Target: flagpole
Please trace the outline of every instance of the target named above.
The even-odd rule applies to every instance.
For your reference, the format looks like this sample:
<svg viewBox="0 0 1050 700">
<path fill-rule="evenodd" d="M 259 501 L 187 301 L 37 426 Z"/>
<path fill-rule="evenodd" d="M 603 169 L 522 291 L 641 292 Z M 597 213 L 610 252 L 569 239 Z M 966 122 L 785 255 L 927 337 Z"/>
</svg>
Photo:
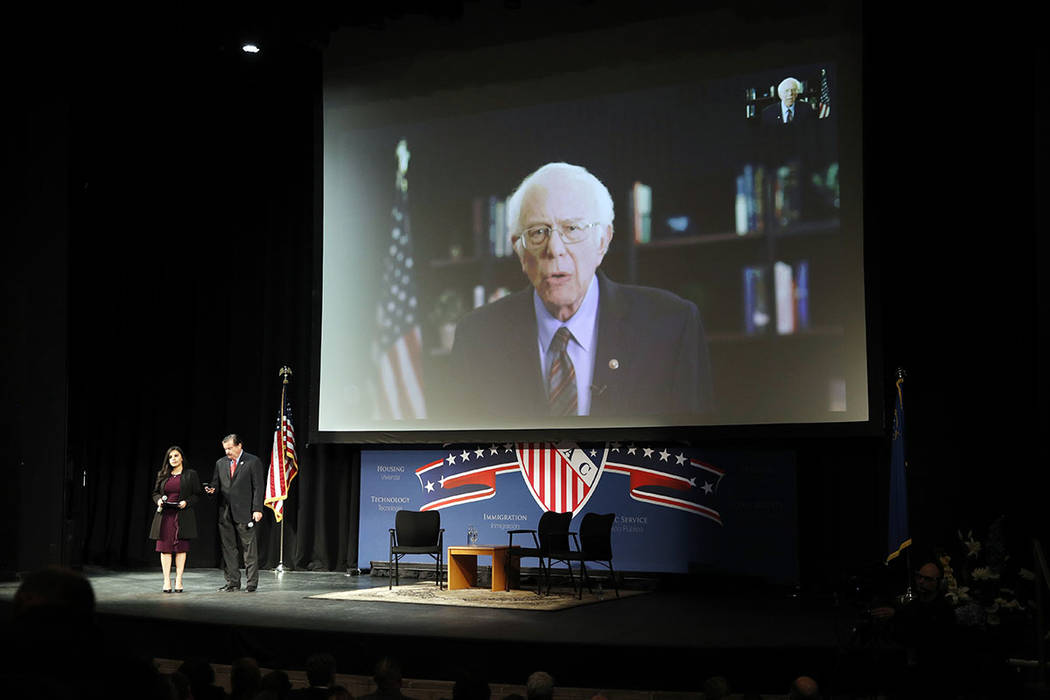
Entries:
<svg viewBox="0 0 1050 700">
<path fill-rule="evenodd" d="M 285 419 L 285 396 L 286 388 L 289 382 L 289 377 L 292 373 L 290 367 L 286 366 L 282 366 L 278 373 L 282 380 L 280 411 L 280 423 L 282 431 Z M 283 562 L 284 540 L 284 519 L 282 516 L 280 524 L 279 564 L 274 572 L 279 576 L 285 572 L 285 568 Z"/>
<path fill-rule="evenodd" d="M 914 600 L 914 593 L 912 589 L 912 572 L 911 547 L 909 546 L 904 548 L 905 560 L 905 568 L 906 586 L 904 594 L 900 597 L 903 604 Z M 897 377 L 896 386 L 899 393 L 903 392 L 902 387 L 906 373 L 902 367 L 898 367 L 896 371 Z M 904 506 L 906 513 L 910 516 L 910 511 L 907 499 Z M 910 517 L 908 519 L 910 531 Z M 907 473 L 905 471 L 905 480 Z"/>
</svg>

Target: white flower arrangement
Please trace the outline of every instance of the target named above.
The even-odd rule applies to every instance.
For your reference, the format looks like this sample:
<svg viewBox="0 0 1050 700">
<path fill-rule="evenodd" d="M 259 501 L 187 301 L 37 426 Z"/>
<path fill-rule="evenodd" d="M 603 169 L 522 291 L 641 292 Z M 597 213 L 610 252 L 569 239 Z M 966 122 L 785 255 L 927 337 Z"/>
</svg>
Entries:
<svg viewBox="0 0 1050 700">
<path fill-rule="evenodd" d="M 970 557 L 977 558 L 979 555 L 982 547 L 981 542 L 975 539 L 971 529 L 964 538 L 960 530 L 958 533 L 958 537 L 967 550 L 967 556 Z"/>
<path fill-rule="evenodd" d="M 1004 518 L 1000 517 L 990 524 L 986 534 L 975 535 L 973 530 L 957 530 L 955 549 L 949 550 L 955 555 L 954 568 L 952 558 L 947 551 L 940 552 L 940 561 L 944 569 L 945 598 L 954 606 L 957 619 L 961 625 L 977 627 L 1008 625 L 1015 633 L 1019 625 L 1030 624 L 1034 604 L 1029 600 L 1031 584 L 1037 579 L 1032 570 L 1019 567 L 1006 548 Z"/>
<path fill-rule="evenodd" d="M 999 573 L 994 571 L 990 567 L 984 566 L 986 567 L 979 567 L 974 569 L 971 574 L 974 580 L 985 581 L 998 580 L 1000 577 Z"/>
</svg>

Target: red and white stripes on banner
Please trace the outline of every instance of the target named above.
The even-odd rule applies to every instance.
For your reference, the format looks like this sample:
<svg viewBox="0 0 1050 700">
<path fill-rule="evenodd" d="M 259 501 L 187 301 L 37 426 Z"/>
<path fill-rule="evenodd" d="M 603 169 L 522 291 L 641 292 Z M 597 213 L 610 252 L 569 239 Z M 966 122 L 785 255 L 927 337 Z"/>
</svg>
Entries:
<svg viewBox="0 0 1050 700">
<path fill-rule="evenodd" d="M 559 513 L 570 512 L 577 513 L 587 501 L 597 482 L 588 485 L 554 445 L 549 443 L 522 443 L 518 447 L 517 451 L 522 473 L 526 483 L 535 500 L 545 510 Z"/>
<path fill-rule="evenodd" d="M 420 508 L 421 511 L 436 510 L 492 498 L 495 493 L 495 479 L 498 474 L 518 471 L 518 465 L 515 461 L 458 473 L 450 477 L 436 475 L 441 488 L 448 489 L 469 486 L 477 486 L 475 490 L 431 501 Z M 421 485 L 425 488 L 424 476 L 436 470 L 440 473 L 446 462 L 442 458 L 415 470 Z"/>
<path fill-rule="evenodd" d="M 422 353 L 421 332 L 419 326 L 414 326 L 378 357 L 380 390 L 380 400 L 387 416 L 396 419 L 426 418 L 426 414 L 422 380 L 422 370 L 421 359 Z"/>
<path fill-rule="evenodd" d="M 705 471 L 718 480 L 725 476 L 726 472 L 722 469 L 695 459 L 690 459 L 689 461 L 691 466 Z M 717 482 L 715 486 L 717 489 Z"/>
<path fill-rule="evenodd" d="M 723 521 L 718 511 L 688 499 L 644 490 L 653 487 L 660 487 L 683 491 L 695 489 L 693 480 L 665 472 L 632 465 L 606 462 L 605 471 L 629 476 L 629 492 L 632 499 L 643 502 L 684 511 L 707 518 L 721 525 Z M 690 460 L 690 465 L 718 475 L 719 480 L 725 472 L 695 460 Z"/>
</svg>

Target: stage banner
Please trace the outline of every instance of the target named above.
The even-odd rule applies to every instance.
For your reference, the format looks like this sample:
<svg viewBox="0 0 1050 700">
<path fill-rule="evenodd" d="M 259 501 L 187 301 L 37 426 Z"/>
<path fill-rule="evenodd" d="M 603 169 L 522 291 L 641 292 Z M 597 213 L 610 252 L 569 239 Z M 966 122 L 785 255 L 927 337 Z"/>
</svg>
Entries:
<svg viewBox="0 0 1050 700">
<path fill-rule="evenodd" d="M 372 562 L 389 560 L 389 534 L 397 510 L 438 510 L 445 533 L 445 545 L 466 544 L 468 528 L 477 529 L 480 544 L 507 544 L 509 530 L 535 529 L 544 511 L 574 512 L 573 531 L 586 512 L 617 514 L 613 530 L 614 568 L 624 572 L 711 573 L 754 577 L 781 584 L 797 583 L 795 469 L 794 453 L 779 451 L 717 451 L 658 444 L 584 443 L 463 444 L 438 450 L 378 450 L 361 452 L 361 468 L 359 566 L 366 569 Z M 532 546 L 531 536 L 516 535 L 513 543 Z"/>
</svg>

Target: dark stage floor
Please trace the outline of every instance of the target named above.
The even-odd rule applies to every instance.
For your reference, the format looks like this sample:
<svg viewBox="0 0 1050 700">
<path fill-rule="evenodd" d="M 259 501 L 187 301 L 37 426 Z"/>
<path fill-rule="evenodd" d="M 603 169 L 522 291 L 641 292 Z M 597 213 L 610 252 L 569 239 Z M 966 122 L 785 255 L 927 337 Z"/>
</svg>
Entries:
<svg viewBox="0 0 1050 700">
<path fill-rule="evenodd" d="M 548 669 L 563 686 L 661 690 L 696 690 L 708 675 L 748 672 L 757 687 L 779 688 L 799 673 L 832 674 L 847 625 L 832 609 L 812 610 L 780 591 L 708 592 L 657 585 L 648 594 L 553 612 L 505 610 L 353 601 L 309 600 L 307 595 L 388 584 L 387 579 L 328 572 L 263 572 L 257 593 L 220 593 L 223 577 L 219 569 L 197 569 L 186 572 L 183 595 L 163 595 L 158 571 L 86 571 L 95 590 L 100 624 L 107 638 L 141 640 L 141 653 L 176 660 L 198 655 L 220 664 L 248 654 L 269 668 L 300 669 L 309 653 L 323 650 L 335 653 L 342 673 L 368 675 L 376 659 L 389 654 L 401 659 L 406 678 L 452 679 L 461 668 L 481 668 L 490 682 L 521 683 L 532 670 Z M 17 583 L 0 584 L 0 604 L 8 608 Z"/>
</svg>

